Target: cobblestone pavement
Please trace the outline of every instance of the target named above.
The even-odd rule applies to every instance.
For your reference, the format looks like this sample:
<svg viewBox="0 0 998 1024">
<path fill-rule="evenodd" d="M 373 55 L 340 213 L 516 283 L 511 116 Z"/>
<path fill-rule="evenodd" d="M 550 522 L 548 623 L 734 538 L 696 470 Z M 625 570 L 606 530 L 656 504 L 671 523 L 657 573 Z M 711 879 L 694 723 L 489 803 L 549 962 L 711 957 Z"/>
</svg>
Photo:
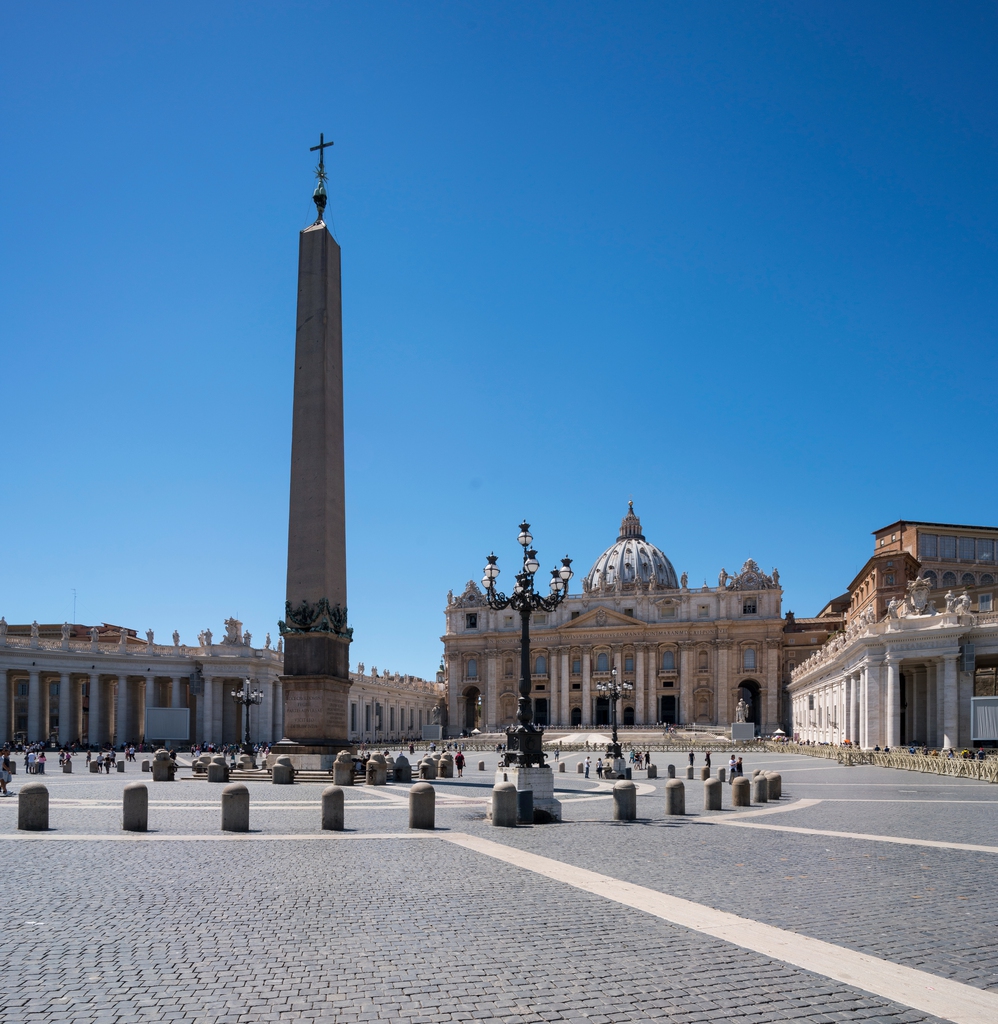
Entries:
<svg viewBox="0 0 998 1024">
<path fill-rule="evenodd" d="M 150 782 L 150 824 L 157 836 L 219 836 L 219 787 L 195 780 L 156 785 L 130 764 L 126 775 L 32 777 L 50 786 L 52 831 L 40 839 L 16 832 L 16 799 L 0 800 L 0 849 L 5 855 L 6 962 L 0 977 L 0 1014 L 6 1022 L 229 1021 L 464 1020 L 616 1022 L 645 1021 L 918 1021 L 939 1019 L 434 838 L 360 840 L 275 838 L 319 835 L 319 785 L 251 784 L 251 838 L 119 842 L 121 787 L 132 780 Z M 494 777 L 495 756 L 483 755 L 490 770 L 436 783 L 438 828 L 461 831 L 985 989 L 998 989 L 998 947 L 983 904 L 998 855 L 713 824 L 732 813 L 702 814 L 699 781 L 687 783 L 687 818 L 665 819 L 662 787 L 639 774 L 638 823 L 611 823 L 609 786 L 568 772 L 556 775 L 566 823 L 499 830 L 482 820 Z M 784 799 L 822 802 L 742 822 L 998 846 L 998 786 L 869 767 L 843 768 L 818 759 L 767 756 L 745 766 L 778 768 L 784 775 Z M 350 788 L 345 795 L 349 835 L 406 833 L 406 787 Z M 84 835 L 108 835 L 108 841 L 73 841 Z"/>
</svg>

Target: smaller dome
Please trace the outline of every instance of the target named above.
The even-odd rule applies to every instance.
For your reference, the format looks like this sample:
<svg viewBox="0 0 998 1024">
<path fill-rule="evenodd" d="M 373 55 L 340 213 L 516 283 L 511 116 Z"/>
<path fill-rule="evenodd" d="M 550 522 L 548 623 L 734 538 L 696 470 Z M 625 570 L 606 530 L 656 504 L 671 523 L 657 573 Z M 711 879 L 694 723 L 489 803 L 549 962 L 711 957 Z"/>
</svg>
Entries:
<svg viewBox="0 0 998 1024">
<path fill-rule="evenodd" d="M 661 589 L 677 589 L 678 583 L 674 568 L 663 552 L 644 538 L 639 517 L 634 513 L 633 502 L 629 502 L 628 512 L 623 519 L 617 541 L 599 557 L 583 580 L 584 592 L 596 591 L 602 588 L 632 587 L 636 584 L 652 584 Z"/>
</svg>

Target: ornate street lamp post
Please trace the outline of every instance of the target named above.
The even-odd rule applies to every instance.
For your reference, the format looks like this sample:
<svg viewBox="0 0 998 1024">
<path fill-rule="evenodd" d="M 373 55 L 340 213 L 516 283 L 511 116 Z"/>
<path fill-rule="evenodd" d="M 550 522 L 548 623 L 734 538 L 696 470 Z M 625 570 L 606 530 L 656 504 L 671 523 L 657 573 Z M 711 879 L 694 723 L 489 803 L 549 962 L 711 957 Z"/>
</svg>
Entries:
<svg viewBox="0 0 998 1024">
<path fill-rule="evenodd" d="M 608 756 L 612 756 L 614 763 L 622 758 L 621 747 L 618 741 L 617 724 L 617 703 L 621 696 L 633 691 L 633 684 L 627 681 L 618 684 L 617 677 L 617 669 L 613 667 L 610 680 L 601 680 L 597 682 L 597 690 L 600 695 L 605 697 L 609 700 L 612 730 L 612 742 L 607 751 Z"/>
<path fill-rule="evenodd" d="M 252 746 L 250 740 L 250 706 L 263 704 L 263 692 L 256 690 L 251 691 L 249 680 L 246 680 L 242 689 L 231 691 L 231 696 L 235 703 L 245 708 L 245 733 L 243 747 L 243 753 L 253 756 Z"/>
<path fill-rule="evenodd" d="M 542 730 L 532 723 L 530 648 L 529 626 L 531 614 L 537 610 L 552 611 L 567 597 L 569 580 L 573 577 L 570 557 L 562 558 L 562 567 L 551 570 L 550 595 L 546 596 L 534 591 L 534 578 L 540 567 L 536 551 L 531 547 L 532 539 L 528 523 L 522 522 L 518 539 L 524 550 L 522 568 L 515 578 L 516 582 L 510 597 L 496 590 L 496 579 L 500 572 L 494 552 L 488 556 L 482 582 L 489 607 L 496 610 L 511 608 L 521 614 L 521 653 L 517 726 L 508 728 L 504 766 L 542 766 L 545 758 L 542 749 Z"/>
</svg>

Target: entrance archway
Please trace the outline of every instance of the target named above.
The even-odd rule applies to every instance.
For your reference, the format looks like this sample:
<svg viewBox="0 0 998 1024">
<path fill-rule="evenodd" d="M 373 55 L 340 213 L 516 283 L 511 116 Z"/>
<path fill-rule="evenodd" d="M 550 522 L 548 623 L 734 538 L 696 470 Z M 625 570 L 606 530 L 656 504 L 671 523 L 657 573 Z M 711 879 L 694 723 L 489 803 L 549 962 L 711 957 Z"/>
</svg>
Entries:
<svg viewBox="0 0 998 1024">
<path fill-rule="evenodd" d="M 660 721 L 665 724 L 672 725 L 676 724 L 676 697 L 673 695 L 661 696 L 660 705 Z"/>
<path fill-rule="evenodd" d="M 572 707 L 570 714 L 570 723 L 572 728 L 577 728 L 581 727 L 582 721 L 582 711 L 580 707 Z"/>
<path fill-rule="evenodd" d="M 534 720 L 536 725 L 544 727 L 548 726 L 548 700 L 545 698 L 539 698 L 534 700 Z"/>
<path fill-rule="evenodd" d="M 762 724 L 762 714 L 760 690 L 760 686 L 757 681 L 750 679 L 741 681 L 735 693 L 735 704 L 737 705 L 739 699 L 744 700 L 748 705 L 747 721 L 754 723 L 757 730 L 761 730 Z"/>
<path fill-rule="evenodd" d="M 623 715 L 623 726 L 634 726 L 635 713 L 634 708 L 629 706 L 624 708 Z"/>
<path fill-rule="evenodd" d="M 609 700 L 605 697 L 597 697 L 595 704 L 595 724 L 598 726 L 608 726 L 610 723 Z"/>
<path fill-rule="evenodd" d="M 481 719 L 481 692 L 476 686 L 468 686 L 463 693 L 464 701 L 463 729 L 469 733 L 478 727 Z"/>
</svg>

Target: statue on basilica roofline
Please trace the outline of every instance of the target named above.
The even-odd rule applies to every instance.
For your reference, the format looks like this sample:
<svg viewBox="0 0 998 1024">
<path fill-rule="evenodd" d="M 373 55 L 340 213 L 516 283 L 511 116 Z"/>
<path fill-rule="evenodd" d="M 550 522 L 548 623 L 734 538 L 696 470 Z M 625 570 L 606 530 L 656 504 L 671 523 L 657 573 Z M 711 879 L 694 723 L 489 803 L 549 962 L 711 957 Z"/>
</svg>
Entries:
<svg viewBox="0 0 998 1024">
<path fill-rule="evenodd" d="M 7 633 L 8 625 L 5 617 L 0 617 L 0 637 L 6 637 Z"/>
<path fill-rule="evenodd" d="M 69 640 L 71 632 L 71 628 L 68 622 L 64 622 L 61 628 L 61 636 L 62 640 Z"/>
<path fill-rule="evenodd" d="M 680 583 L 682 589 L 687 589 L 688 585 L 688 573 L 684 571 L 681 575 Z"/>
<path fill-rule="evenodd" d="M 723 566 L 719 573 L 718 582 L 718 587 L 723 588 L 726 586 L 728 578 L 728 574 L 725 568 Z"/>
<path fill-rule="evenodd" d="M 178 631 L 174 629 L 172 636 L 173 645 L 176 647 L 180 647 L 180 636 Z"/>
</svg>

